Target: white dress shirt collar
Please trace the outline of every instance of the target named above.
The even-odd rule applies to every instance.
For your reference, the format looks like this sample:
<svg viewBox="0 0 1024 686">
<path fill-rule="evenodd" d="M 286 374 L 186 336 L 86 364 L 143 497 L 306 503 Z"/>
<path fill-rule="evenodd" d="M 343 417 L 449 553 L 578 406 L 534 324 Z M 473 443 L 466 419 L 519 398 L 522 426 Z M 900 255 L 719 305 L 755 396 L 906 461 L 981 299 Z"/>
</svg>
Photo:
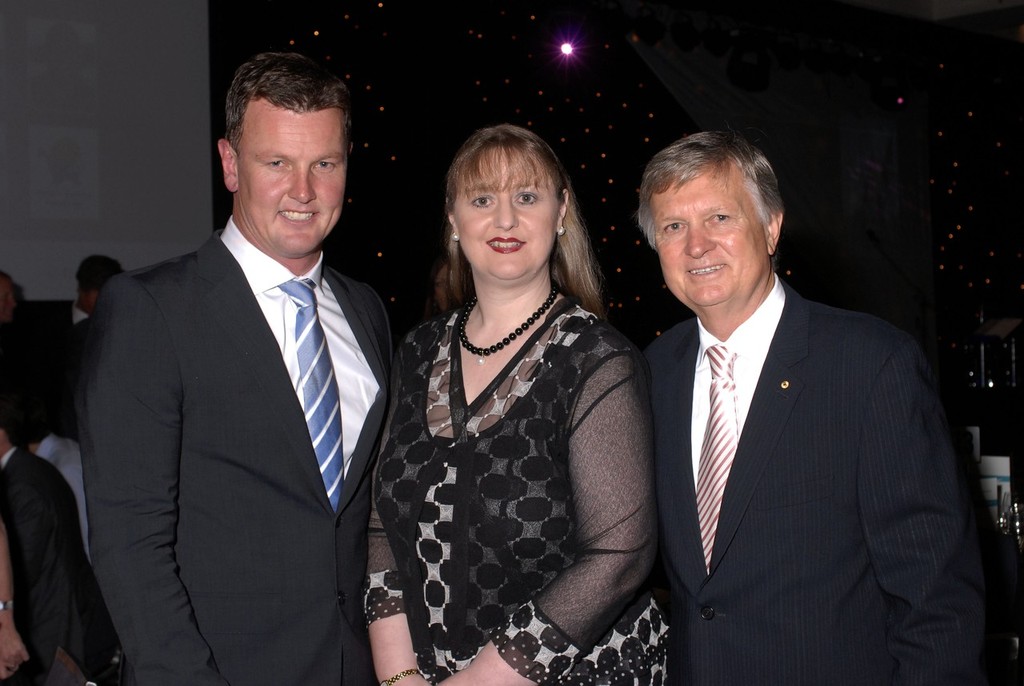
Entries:
<svg viewBox="0 0 1024 686">
<path fill-rule="evenodd" d="M 741 435 L 759 378 L 783 311 L 785 303 L 785 291 L 777 275 L 773 275 L 774 283 L 768 295 L 751 316 L 734 331 L 727 341 L 722 342 L 705 329 L 698 319 L 699 343 L 692 396 L 693 408 L 691 423 L 691 446 L 695 484 L 698 477 L 700 451 L 710 409 L 709 389 L 711 382 L 710 364 L 704 353 L 707 348 L 723 342 L 728 352 L 737 354 L 733 370 L 736 393 L 737 426 Z"/>
<path fill-rule="evenodd" d="M 75 324 L 88 318 L 89 314 L 83 310 L 73 303 L 71 315 L 72 319 L 72 324 Z"/>
<path fill-rule="evenodd" d="M 749 318 L 736 328 L 727 341 L 721 341 L 708 331 L 698 319 L 700 345 L 698 351 L 698 367 L 705 363 L 704 353 L 709 346 L 723 343 L 728 351 L 742 357 L 763 361 L 766 356 L 779 321 L 785 304 L 785 292 L 779 278 L 773 274 L 773 286 L 766 298 Z"/>
<path fill-rule="evenodd" d="M 221 239 L 240 265 L 253 292 L 257 294 L 276 288 L 281 284 L 296 277 L 292 272 L 248 241 L 230 217 L 221 235 Z M 306 273 L 298 278 L 310 278 L 317 286 L 321 285 L 323 253 L 321 252 L 315 265 Z"/>
<path fill-rule="evenodd" d="M 299 278 L 308 278 L 316 282 L 317 313 L 325 332 L 331 359 L 338 379 L 344 381 L 341 390 L 344 456 L 346 472 L 349 467 L 370 408 L 381 392 L 381 387 L 369 365 L 354 330 L 328 281 L 322 280 L 323 258 L 322 252 L 314 267 Z M 285 267 L 258 249 L 243 236 L 232 217 L 221 234 L 221 240 L 241 267 L 258 305 L 277 344 L 300 406 L 304 406 L 301 375 L 295 347 L 296 303 L 278 287 L 296 276 Z"/>
</svg>

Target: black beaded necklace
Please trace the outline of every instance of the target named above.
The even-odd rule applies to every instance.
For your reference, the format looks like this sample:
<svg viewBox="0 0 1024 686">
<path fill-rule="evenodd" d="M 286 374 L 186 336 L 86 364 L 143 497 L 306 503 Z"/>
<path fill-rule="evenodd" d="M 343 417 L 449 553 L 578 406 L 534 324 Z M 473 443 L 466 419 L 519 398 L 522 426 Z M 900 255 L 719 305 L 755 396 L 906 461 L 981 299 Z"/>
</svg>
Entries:
<svg viewBox="0 0 1024 686">
<path fill-rule="evenodd" d="M 476 296 L 472 297 L 466 306 L 459 323 L 459 339 L 462 347 L 478 358 L 477 363 L 482 366 L 485 362 L 485 357 L 497 352 L 502 349 L 524 333 L 535 323 L 539 320 L 555 301 L 559 293 L 557 286 L 552 286 L 550 294 L 540 307 L 519 326 L 500 341 L 488 347 L 482 348 L 475 346 L 469 342 L 466 332 L 466 324 L 471 313 L 477 302 Z"/>
</svg>

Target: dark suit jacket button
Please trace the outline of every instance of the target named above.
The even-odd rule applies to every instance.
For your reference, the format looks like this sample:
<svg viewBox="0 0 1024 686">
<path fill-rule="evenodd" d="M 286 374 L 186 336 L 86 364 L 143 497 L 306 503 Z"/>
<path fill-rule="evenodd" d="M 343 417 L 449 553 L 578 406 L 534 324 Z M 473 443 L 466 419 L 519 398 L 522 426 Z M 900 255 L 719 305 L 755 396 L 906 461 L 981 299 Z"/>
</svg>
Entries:
<svg viewBox="0 0 1024 686">
<path fill-rule="evenodd" d="M 339 605 L 345 605 L 346 601 L 346 594 L 342 592 L 338 592 L 338 601 Z"/>
<path fill-rule="evenodd" d="M 715 611 L 713 607 L 705 606 L 700 609 L 700 614 L 701 618 L 705 620 L 709 620 L 713 619 L 715 615 Z"/>
</svg>

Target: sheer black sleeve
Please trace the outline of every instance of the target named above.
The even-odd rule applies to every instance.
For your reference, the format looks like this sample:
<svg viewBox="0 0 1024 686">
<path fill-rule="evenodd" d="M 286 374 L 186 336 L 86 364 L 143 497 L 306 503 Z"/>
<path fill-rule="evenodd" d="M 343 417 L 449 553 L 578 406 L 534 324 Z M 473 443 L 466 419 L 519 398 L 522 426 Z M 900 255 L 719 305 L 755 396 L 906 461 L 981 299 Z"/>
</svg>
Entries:
<svg viewBox="0 0 1024 686">
<path fill-rule="evenodd" d="M 656 554 L 656 515 L 653 490 L 652 433 L 645 361 L 630 350 L 609 357 L 593 370 L 575 396 L 570 413 L 569 463 L 576 519 L 576 546 L 579 551 L 573 563 L 567 567 L 531 601 L 530 606 L 513 618 L 499 647 L 510 662 L 522 663 L 517 644 L 529 655 L 543 635 L 548 653 L 562 644 L 566 657 L 588 651 L 610 628 L 647 578 Z M 530 677 L 540 681 L 539 674 L 529 673 Z"/>
</svg>

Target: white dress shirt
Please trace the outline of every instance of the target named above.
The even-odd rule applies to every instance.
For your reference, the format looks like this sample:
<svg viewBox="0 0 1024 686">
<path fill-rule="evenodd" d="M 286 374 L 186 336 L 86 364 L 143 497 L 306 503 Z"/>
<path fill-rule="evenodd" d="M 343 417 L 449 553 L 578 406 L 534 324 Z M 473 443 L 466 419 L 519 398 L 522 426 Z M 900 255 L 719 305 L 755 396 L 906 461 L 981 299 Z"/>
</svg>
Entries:
<svg viewBox="0 0 1024 686">
<path fill-rule="evenodd" d="M 344 469 L 346 474 L 366 416 L 380 389 L 350 326 L 328 282 L 322 278 L 322 252 L 315 266 L 308 273 L 297 277 L 282 265 L 250 243 L 230 218 L 220 238 L 240 265 L 273 334 L 278 343 L 300 406 L 305 406 L 295 342 L 296 304 L 277 286 L 295 278 L 310 278 L 316 285 L 315 291 L 319 317 L 325 333 L 338 384 L 341 404 Z"/>
<path fill-rule="evenodd" d="M 73 325 L 78 323 L 88 318 L 89 314 L 83 310 L 73 303 L 72 308 L 71 316 Z"/>
<path fill-rule="evenodd" d="M 48 433 L 33 451 L 36 455 L 54 465 L 60 472 L 73 491 L 78 509 L 80 526 L 83 542 L 83 546 L 87 556 L 90 556 L 89 547 L 87 510 L 84 490 L 82 462 L 80 448 L 78 442 L 70 438 L 59 436 L 53 433 Z"/>
<path fill-rule="evenodd" d="M 778 277 L 773 275 L 774 282 L 771 291 L 755 312 L 732 333 L 727 341 L 720 341 L 705 329 L 698 319 L 700 343 L 698 351 L 693 391 L 691 437 L 694 483 L 697 484 L 701 448 L 710 410 L 711 369 L 705 354 L 706 348 L 722 343 L 728 351 L 737 355 L 734 370 L 736 392 L 738 433 L 741 438 L 744 425 L 762 368 L 784 308 L 785 292 Z"/>
</svg>

